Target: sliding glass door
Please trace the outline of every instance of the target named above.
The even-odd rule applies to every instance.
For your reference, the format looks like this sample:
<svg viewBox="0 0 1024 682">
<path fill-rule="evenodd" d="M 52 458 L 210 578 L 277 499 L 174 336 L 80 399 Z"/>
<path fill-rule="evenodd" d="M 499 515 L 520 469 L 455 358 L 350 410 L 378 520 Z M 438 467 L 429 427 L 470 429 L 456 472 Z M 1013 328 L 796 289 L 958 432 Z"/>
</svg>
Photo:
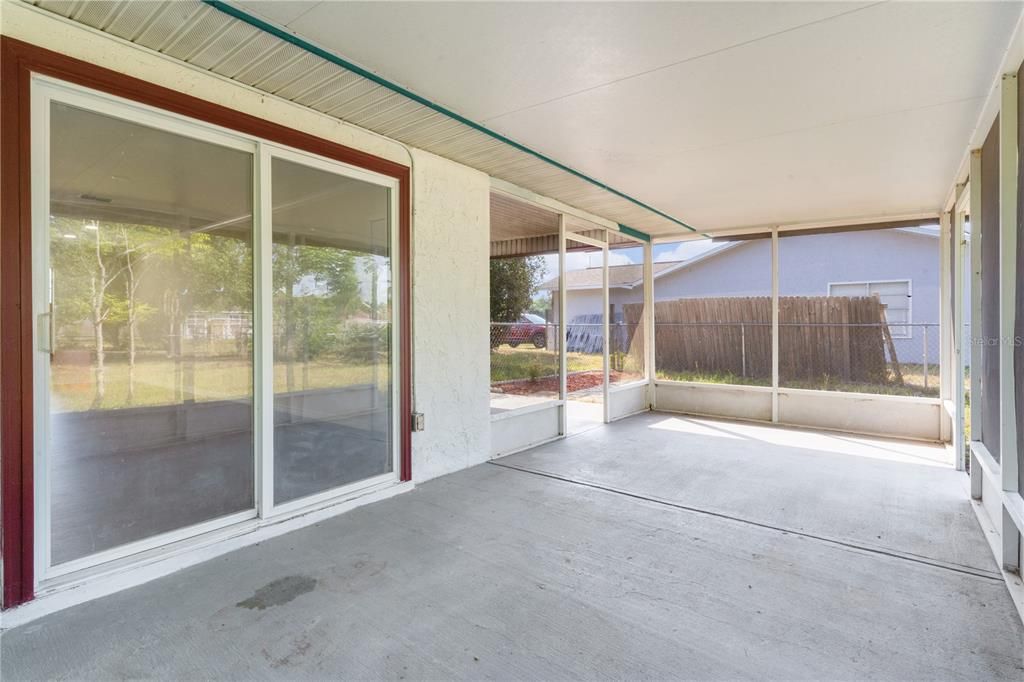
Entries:
<svg viewBox="0 0 1024 682">
<path fill-rule="evenodd" d="M 274 378 L 274 504 L 281 504 L 327 491 L 343 485 L 393 472 L 393 379 L 391 371 L 391 189 L 337 172 L 335 168 L 298 155 L 275 152 L 271 163 Z"/>
<path fill-rule="evenodd" d="M 394 241 L 397 180 L 49 80 L 38 78 L 32 88 L 34 387 L 35 564 L 37 582 L 181 541 L 223 527 L 328 503 L 369 486 L 397 481 L 397 369 Z"/>
<path fill-rule="evenodd" d="M 223 136 L 197 133 L 188 126 L 128 112 L 76 93 L 59 91 L 36 99 L 48 136 L 45 180 L 45 212 L 36 222 L 37 391 L 40 401 L 37 470 L 42 492 L 43 542 L 37 543 L 47 567 L 76 567 L 85 557 L 102 558 L 113 550 L 214 520 L 255 516 L 253 438 L 253 223 L 252 219 L 254 146 Z"/>
</svg>

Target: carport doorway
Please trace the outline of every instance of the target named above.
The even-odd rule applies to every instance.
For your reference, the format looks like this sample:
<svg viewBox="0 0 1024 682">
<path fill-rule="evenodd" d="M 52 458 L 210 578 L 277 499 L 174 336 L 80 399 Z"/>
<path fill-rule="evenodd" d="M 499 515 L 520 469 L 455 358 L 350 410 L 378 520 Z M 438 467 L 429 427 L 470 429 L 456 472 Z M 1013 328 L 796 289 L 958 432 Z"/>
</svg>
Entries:
<svg viewBox="0 0 1024 682">
<path fill-rule="evenodd" d="M 585 431 L 607 422 L 608 387 L 609 383 L 608 246 L 604 238 L 604 231 L 591 231 L 588 236 L 567 231 L 564 235 L 566 258 L 565 269 L 565 300 L 557 308 L 558 318 L 565 310 L 566 332 L 565 388 L 566 402 L 566 436 Z"/>
<path fill-rule="evenodd" d="M 640 233 L 635 234 L 559 208 L 536 203 L 505 186 L 492 190 L 490 210 L 490 347 L 492 456 L 498 456 L 586 430 L 649 408 L 648 303 L 650 293 L 652 248 Z"/>
</svg>

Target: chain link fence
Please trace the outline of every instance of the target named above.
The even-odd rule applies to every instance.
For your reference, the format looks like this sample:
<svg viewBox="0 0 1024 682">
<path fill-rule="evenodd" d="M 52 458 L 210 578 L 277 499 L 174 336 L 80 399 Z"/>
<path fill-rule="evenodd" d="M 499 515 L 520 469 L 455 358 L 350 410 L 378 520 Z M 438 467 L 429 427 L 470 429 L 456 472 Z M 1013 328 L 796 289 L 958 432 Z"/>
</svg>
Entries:
<svg viewBox="0 0 1024 682">
<path fill-rule="evenodd" d="M 938 323 L 875 324 L 779 323 L 779 381 L 781 387 L 938 398 L 940 374 L 940 336 Z M 725 321 L 710 323 L 655 323 L 656 377 L 660 379 L 706 383 L 770 386 L 772 382 L 772 324 L 758 321 Z M 559 385 L 558 325 L 554 323 L 533 324 L 517 323 L 491 323 L 491 388 L 493 393 L 558 398 Z M 567 383 L 570 394 L 591 391 L 602 386 L 603 364 L 602 324 L 599 320 L 569 323 L 566 343 Z M 612 384 L 643 379 L 645 351 L 642 325 L 620 321 L 609 326 L 609 373 Z"/>
<path fill-rule="evenodd" d="M 940 390 L 940 336 L 938 323 L 910 323 L 898 324 L 870 323 L 848 324 L 826 323 L 783 323 L 779 327 L 780 359 L 779 380 L 782 387 L 938 398 Z"/>
<path fill-rule="evenodd" d="M 496 394 L 550 398 L 558 398 L 560 371 L 558 323 L 531 324 L 520 322 L 506 323 L 492 322 L 490 330 L 491 364 L 491 393 Z M 567 325 L 566 357 L 568 394 L 575 397 L 600 395 L 603 384 L 603 323 L 599 315 L 582 317 Z M 644 379 L 642 326 L 625 322 L 609 325 L 609 380 L 614 384 Z"/>
<path fill-rule="evenodd" d="M 558 346 L 558 325 L 553 323 L 503 322 L 492 322 L 490 328 L 491 370 L 491 393 L 548 399 L 559 397 L 560 360 Z"/>
<path fill-rule="evenodd" d="M 641 380 L 645 378 L 646 348 L 643 326 L 638 322 L 621 321 L 609 326 L 610 350 L 609 356 L 611 375 L 611 382 L 615 384 L 623 384 Z"/>
</svg>

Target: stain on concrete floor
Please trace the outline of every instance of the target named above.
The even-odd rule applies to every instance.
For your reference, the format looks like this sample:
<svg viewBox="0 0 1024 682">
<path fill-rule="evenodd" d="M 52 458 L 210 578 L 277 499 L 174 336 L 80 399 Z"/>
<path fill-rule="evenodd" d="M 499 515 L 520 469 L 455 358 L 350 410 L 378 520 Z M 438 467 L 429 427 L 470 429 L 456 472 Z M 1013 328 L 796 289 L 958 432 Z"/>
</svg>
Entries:
<svg viewBox="0 0 1024 682">
<path fill-rule="evenodd" d="M 237 607 L 260 610 L 282 605 L 291 601 L 301 595 L 312 591 L 316 588 L 317 580 L 308 576 L 294 575 L 277 579 L 258 589 L 253 596 L 236 604 Z"/>
</svg>

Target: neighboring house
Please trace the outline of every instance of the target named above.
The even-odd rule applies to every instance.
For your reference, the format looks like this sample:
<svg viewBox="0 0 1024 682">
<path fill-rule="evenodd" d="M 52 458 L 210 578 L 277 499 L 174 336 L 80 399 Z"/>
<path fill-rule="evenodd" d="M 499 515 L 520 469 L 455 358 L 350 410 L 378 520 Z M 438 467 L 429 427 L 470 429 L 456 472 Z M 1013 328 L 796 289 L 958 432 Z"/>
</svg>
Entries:
<svg viewBox="0 0 1024 682">
<path fill-rule="evenodd" d="M 782 237 L 779 243 L 779 296 L 852 296 L 879 295 L 885 305 L 898 356 L 906 362 L 922 362 L 926 344 L 928 362 L 939 362 L 939 244 L 937 228 L 922 227 Z M 686 298 L 771 296 L 771 244 L 769 238 L 746 241 L 726 242 L 688 260 L 654 264 L 654 296 L 656 301 Z M 572 321 L 582 315 L 595 315 L 601 312 L 601 267 L 566 272 L 568 320 Z M 638 264 L 609 267 L 609 299 L 613 323 L 622 319 L 621 305 L 643 301 L 642 266 Z M 541 286 L 554 293 L 559 283 L 555 277 Z M 558 320 L 557 296 L 553 296 L 553 319 Z M 925 329 L 918 324 L 934 325 Z"/>
</svg>

